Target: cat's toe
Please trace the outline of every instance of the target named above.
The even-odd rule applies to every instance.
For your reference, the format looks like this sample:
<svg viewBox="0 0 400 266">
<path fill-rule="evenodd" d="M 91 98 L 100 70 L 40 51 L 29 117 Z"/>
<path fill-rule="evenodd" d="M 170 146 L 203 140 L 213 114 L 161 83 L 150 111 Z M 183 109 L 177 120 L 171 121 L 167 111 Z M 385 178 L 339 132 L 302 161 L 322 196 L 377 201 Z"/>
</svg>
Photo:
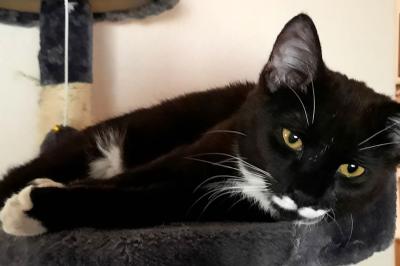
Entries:
<svg viewBox="0 0 400 266">
<path fill-rule="evenodd" d="M 64 187 L 64 185 L 62 183 L 56 182 L 54 180 L 47 178 L 36 178 L 38 179 L 34 179 L 30 184 L 34 185 L 36 187 Z"/>
<path fill-rule="evenodd" d="M 0 219 L 2 223 L 2 228 L 6 233 L 18 236 L 31 236 L 41 234 L 46 232 L 47 230 L 40 221 L 28 216 L 26 212 L 33 208 L 33 204 L 30 196 L 31 192 L 34 187 L 33 185 L 29 185 L 16 194 L 14 194 L 6 201 L 4 206 L 0 213 Z"/>
<path fill-rule="evenodd" d="M 33 208 L 33 204 L 31 198 L 31 193 L 32 189 L 46 187 L 64 187 L 64 185 L 47 178 L 40 178 L 32 181 L 29 186 L 28 186 L 23 189 L 18 193 L 14 194 L 8 199 L 6 201 L 3 208 L 0 212 L 0 220 L 2 223 L 2 228 L 6 233 L 18 236 L 31 236 L 41 234 L 46 232 L 47 230 L 42 224 L 39 220 L 33 218 L 27 215 L 27 212 Z"/>
</svg>

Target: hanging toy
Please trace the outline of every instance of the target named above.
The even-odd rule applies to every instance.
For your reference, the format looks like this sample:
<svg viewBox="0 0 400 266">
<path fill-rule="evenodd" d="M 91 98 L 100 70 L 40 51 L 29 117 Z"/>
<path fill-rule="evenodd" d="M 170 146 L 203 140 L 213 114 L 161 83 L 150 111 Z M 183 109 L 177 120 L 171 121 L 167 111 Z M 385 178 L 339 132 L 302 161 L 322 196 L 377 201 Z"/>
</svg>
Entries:
<svg viewBox="0 0 400 266">
<path fill-rule="evenodd" d="M 55 125 L 51 130 L 45 137 L 40 147 L 40 153 L 43 153 L 51 149 L 60 143 L 64 140 L 69 138 L 78 133 L 79 132 L 78 130 L 68 126 L 59 125 Z"/>
<path fill-rule="evenodd" d="M 39 55 L 39 59 L 43 89 L 40 97 L 39 120 L 39 136 L 44 139 L 41 145 L 40 151 L 44 152 L 50 149 L 66 138 L 78 132 L 76 128 L 81 129 L 91 124 L 91 107 L 90 103 L 91 95 L 92 70 L 91 66 L 92 54 L 92 14 L 88 4 L 83 1 L 54 0 L 48 1 L 44 0 L 41 7 L 40 24 L 41 49 Z M 63 37 L 64 46 L 59 42 Z M 64 16 L 64 23 L 60 18 Z M 49 133 L 48 128 L 52 128 Z"/>
</svg>

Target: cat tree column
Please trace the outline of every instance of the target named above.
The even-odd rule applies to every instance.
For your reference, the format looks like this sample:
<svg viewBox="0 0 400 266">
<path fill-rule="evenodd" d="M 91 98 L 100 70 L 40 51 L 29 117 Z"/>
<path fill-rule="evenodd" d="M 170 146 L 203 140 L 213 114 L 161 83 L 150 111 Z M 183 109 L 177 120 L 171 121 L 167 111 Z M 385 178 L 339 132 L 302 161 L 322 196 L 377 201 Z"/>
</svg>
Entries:
<svg viewBox="0 0 400 266">
<path fill-rule="evenodd" d="M 69 10 L 68 53 L 69 90 L 66 95 L 64 88 L 64 49 L 65 17 L 64 0 L 0 0 L 0 22 L 14 25 L 27 26 L 40 26 L 40 47 L 39 57 L 41 90 L 39 105 L 39 116 L 38 135 L 41 142 L 47 132 L 56 125 L 62 124 L 66 119 L 69 126 L 80 129 L 90 125 L 91 121 L 92 66 L 92 31 L 93 21 L 99 21 L 103 20 L 116 21 L 132 18 L 144 18 L 151 15 L 156 15 L 175 6 L 179 0 L 68 0 Z M 64 111 L 68 103 L 68 112 Z"/>
<path fill-rule="evenodd" d="M 69 2 L 68 73 L 69 88 L 66 93 L 64 86 L 65 73 L 64 58 L 65 15 L 64 0 L 43 0 L 41 7 L 40 18 L 40 40 L 41 46 L 39 54 L 40 76 L 42 87 L 40 98 L 39 119 L 39 135 L 40 139 L 55 125 L 59 124 L 64 120 L 70 126 L 79 129 L 81 129 L 91 124 L 92 62 L 92 13 L 89 5 L 87 1 Z M 68 112 L 64 113 L 66 107 Z"/>
</svg>

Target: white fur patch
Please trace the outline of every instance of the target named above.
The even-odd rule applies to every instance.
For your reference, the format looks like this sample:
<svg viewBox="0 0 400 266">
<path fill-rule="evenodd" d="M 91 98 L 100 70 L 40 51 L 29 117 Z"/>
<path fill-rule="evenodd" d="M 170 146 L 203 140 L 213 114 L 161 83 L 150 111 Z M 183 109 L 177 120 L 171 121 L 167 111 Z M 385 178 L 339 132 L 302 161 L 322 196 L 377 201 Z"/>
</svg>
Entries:
<svg viewBox="0 0 400 266">
<path fill-rule="evenodd" d="M 297 210 L 298 206 L 297 205 L 291 198 L 287 196 L 279 197 L 274 195 L 273 197 L 272 195 L 272 201 L 276 204 L 283 209 L 291 211 Z"/>
<path fill-rule="evenodd" d="M 33 204 L 30 195 L 31 192 L 34 187 L 62 187 L 63 185 L 55 182 L 49 179 L 41 178 L 33 181 L 34 185 L 30 185 L 26 187 L 16 194 L 14 194 L 8 199 L 7 199 L 3 208 L 0 212 L 0 219 L 2 223 L 2 227 L 5 232 L 12 235 L 21 236 L 32 236 L 40 234 L 45 233 L 47 230 L 40 221 L 32 218 L 25 213 L 33 208 Z"/>
<path fill-rule="evenodd" d="M 241 187 L 242 192 L 246 197 L 251 199 L 258 203 L 258 204 L 264 211 L 269 212 L 272 216 L 277 214 L 271 203 L 270 197 L 270 193 L 266 192 L 265 190 L 267 186 L 266 182 L 260 175 L 253 173 L 246 168 L 243 163 L 239 159 L 238 164 L 239 170 L 243 177 L 244 181 L 237 184 Z"/>
<path fill-rule="evenodd" d="M 90 163 L 90 177 L 100 179 L 105 179 L 110 178 L 123 172 L 122 149 L 122 145 L 124 138 L 124 134 L 122 134 L 113 130 L 110 130 L 105 133 L 97 135 L 96 142 L 97 146 L 103 157 L 98 158 Z"/>
<path fill-rule="evenodd" d="M 322 209 L 318 209 L 316 210 L 310 207 L 303 207 L 298 210 L 298 213 L 301 217 L 312 220 L 315 219 L 323 217 L 327 212 L 327 211 Z"/>
</svg>

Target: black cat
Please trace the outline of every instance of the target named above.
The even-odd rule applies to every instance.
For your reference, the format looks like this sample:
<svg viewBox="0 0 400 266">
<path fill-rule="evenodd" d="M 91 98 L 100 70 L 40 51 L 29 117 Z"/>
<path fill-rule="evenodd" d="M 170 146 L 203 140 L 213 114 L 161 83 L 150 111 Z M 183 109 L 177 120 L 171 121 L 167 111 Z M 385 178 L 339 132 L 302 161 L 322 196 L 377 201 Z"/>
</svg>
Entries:
<svg viewBox="0 0 400 266">
<path fill-rule="evenodd" d="M 360 212 L 379 197 L 387 180 L 399 161 L 398 105 L 387 97 L 374 92 L 364 84 L 328 69 L 322 60 L 320 44 L 314 24 L 308 16 L 301 14 L 292 19 L 279 34 L 269 59 L 261 73 L 258 83 L 235 84 L 222 88 L 182 96 L 147 109 L 141 109 L 129 114 L 109 120 L 84 130 L 26 164 L 11 170 L 0 184 L 0 201 L 3 206 L 0 215 L 4 232 L 16 235 L 35 235 L 50 231 L 86 226 L 101 228 L 142 227 L 177 222 L 204 221 L 270 221 L 283 219 L 306 223 L 320 222 L 324 218 Z"/>
</svg>

